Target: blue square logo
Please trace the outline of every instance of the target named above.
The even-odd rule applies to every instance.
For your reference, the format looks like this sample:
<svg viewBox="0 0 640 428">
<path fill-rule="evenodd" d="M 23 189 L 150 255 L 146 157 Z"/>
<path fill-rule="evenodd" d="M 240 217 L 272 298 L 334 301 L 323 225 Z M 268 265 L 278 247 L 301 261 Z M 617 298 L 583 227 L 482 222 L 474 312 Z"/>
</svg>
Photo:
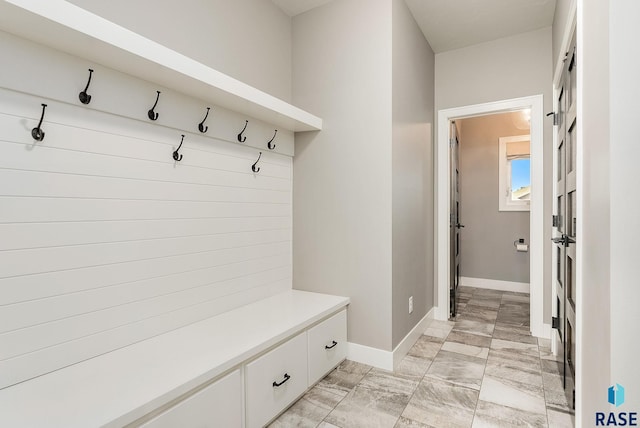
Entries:
<svg viewBox="0 0 640 428">
<path fill-rule="evenodd" d="M 608 401 L 609 403 L 618 407 L 624 403 L 625 399 L 625 392 L 624 387 L 616 383 L 616 385 L 608 388 Z"/>
</svg>

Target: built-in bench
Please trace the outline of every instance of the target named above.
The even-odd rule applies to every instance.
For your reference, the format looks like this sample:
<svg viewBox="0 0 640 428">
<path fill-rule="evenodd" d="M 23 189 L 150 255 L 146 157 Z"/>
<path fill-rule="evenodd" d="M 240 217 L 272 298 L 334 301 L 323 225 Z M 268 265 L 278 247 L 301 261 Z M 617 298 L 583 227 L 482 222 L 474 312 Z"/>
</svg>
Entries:
<svg viewBox="0 0 640 428">
<path fill-rule="evenodd" d="M 0 391 L 0 427 L 118 427 L 122 426 L 171 427 L 259 427 L 269 422 L 346 357 L 346 308 L 349 298 L 291 290 L 222 314 L 4 389 Z"/>
</svg>

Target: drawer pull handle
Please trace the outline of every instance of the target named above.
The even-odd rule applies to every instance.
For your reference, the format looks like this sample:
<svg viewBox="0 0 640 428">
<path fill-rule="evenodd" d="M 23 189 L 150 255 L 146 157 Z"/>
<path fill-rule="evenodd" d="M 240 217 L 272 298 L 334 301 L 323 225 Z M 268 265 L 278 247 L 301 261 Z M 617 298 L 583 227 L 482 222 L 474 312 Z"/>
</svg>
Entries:
<svg viewBox="0 0 640 428">
<path fill-rule="evenodd" d="M 282 382 L 278 383 L 274 381 L 272 385 L 274 387 L 279 387 L 281 386 L 288 381 L 291 377 L 291 376 L 286 373 L 284 375 L 284 379 Z"/>
<path fill-rule="evenodd" d="M 332 340 L 332 345 L 330 346 L 325 345 L 325 349 L 331 349 L 335 347 L 338 343 L 334 340 L 333 342 Z"/>
</svg>

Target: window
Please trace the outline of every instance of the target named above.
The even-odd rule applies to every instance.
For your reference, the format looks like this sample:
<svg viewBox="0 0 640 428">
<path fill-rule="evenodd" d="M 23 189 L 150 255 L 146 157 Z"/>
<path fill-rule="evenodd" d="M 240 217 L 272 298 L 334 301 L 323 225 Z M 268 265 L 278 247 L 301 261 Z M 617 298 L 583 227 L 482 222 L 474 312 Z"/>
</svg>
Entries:
<svg viewBox="0 0 640 428">
<path fill-rule="evenodd" d="M 499 139 L 499 211 L 530 211 L 531 184 L 530 151 L 530 135 L 523 135 L 521 136 L 503 137 Z"/>
</svg>

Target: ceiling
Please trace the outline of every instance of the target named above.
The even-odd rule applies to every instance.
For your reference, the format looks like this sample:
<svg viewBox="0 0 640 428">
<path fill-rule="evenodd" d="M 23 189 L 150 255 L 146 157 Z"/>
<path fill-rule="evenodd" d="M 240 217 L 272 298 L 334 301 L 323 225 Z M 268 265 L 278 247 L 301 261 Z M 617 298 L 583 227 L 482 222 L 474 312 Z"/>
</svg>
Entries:
<svg viewBox="0 0 640 428">
<path fill-rule="evenodd" d="M 434 51 L 437 53 L 473 45 L 546 27 L 552 26 L 556 0 L 405 0 L 408 6 Z"/>
<path fill-rule="evenodd" d="M 334 0 L 271 0 L 287 14 L 292 17 L 325 4 Z"/>
<path fill-rule="evenodd" d="M 556 0 L 405 0 L 414 17 L 433 50 L 437 53 L 473 45 L 546 27 L 552 26 Z M 271 0 L 290 16 L 294 16 L 335 0 Z"/>
</svg>

